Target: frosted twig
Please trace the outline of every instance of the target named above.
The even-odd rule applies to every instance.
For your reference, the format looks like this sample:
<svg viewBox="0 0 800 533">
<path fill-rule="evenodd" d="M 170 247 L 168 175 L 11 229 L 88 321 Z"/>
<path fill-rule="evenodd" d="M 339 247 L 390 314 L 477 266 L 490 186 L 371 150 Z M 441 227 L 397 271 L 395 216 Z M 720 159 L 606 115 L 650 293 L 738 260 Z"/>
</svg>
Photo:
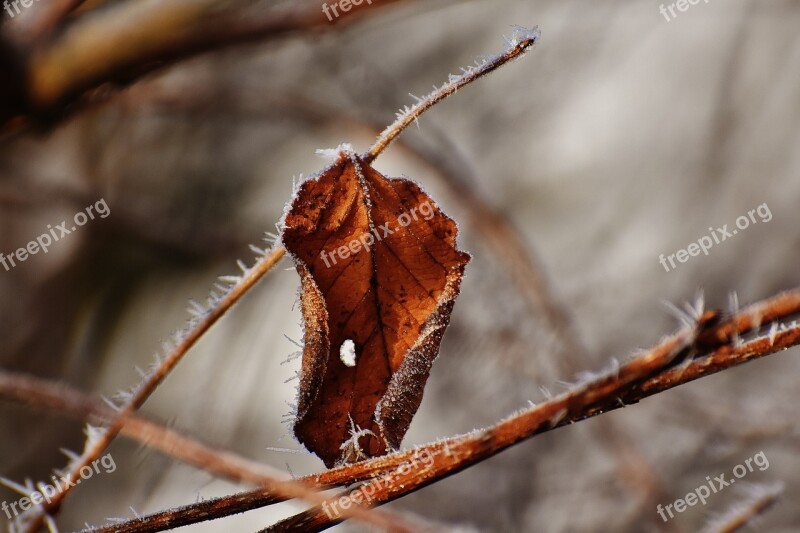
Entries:
<svg viewBox="0 0 800 533">
<path fill-rule="evenodd" d="M 506 51 L 500 55 L 486 59 L 477 65 L 462 70 L 462 75 L 450 77 L 448 82 L 437 89 L 434 85 L 434 90 L 424 98 L 414 97 L 417 102 L 413 106 L 404 108 L 397 116 L 397 120 L 383 131 L 368 152 L 362 156 L 362 160 L 368 164 L 378 157 L 411 123 L 416 121 L 423 113 L 461 88 L 478 79 L 490 73 L 509 62 L 521 56 L 533 46 L 540 38 L 540 33 L 537 27 L 530 29 L 515 27 L 514 33 Z"/>
<path fill-rule="evenodd" d="M 525 409 L 488 428 L 395 455 L 382 477 L 390 477 L 397 480 L 389 486 L 381 482 L 367 481 L 363 490 L 370 494 L 376 504 L 386 503 L 408 493 L 412 489 L 429 483 L 434 479 L 441 479 L 488 458 L 523 440 L 563 424 L 568 420 L 568 415 L 583 411 L 605 398 L 618 395 L 624 388 L 643 380 L 667 367 L 680 353 L 692 346 L 699 330 L 686 329 L 614 371 L 600 374 L 592 381 L 554 397 L 536 406 Z M 342 521 L 342 518 L 332 518 L 320 508 L 315 508 L 277 523 L 269 530 L 280 531 L 318 531 Z M 403 464 L 410 460 L 423 449 L 433 458 L 415 469 L 403 469 Z M 349 497 L 355 497 L 360 488 L 349 493 Z M 373 461 L 365 461 L 351 466 L 356 467 Z M 445 446 L 450 454 L 445 456 Z"/>
<path fill-rule="evenodd" d="M 755 485 L 748 487 L 749 496 L 746 500 L 737 504 L 724 514 L 709 523 L 703 531 L 707 533 L 734 533 L 752 524 L 755 519 L 770 509 L 777 503 L 784 491 L 783 483 L 768 485 Z"/>
<path fill-rule="evenodd" d="M 618 408 L 620 397 L 630 404 L 662 391 L 727 368 L 800 344 L 800 328 L 793 328 L 780 333 L 773 346 L 763 337 L 744 344 L 735 344 L 738 336 L 752 331 L 755 323 L 760 327 L 766 317 L 777 320 L 800 312 L 800 289 L 795 289 L 750 307 L 722 322 L 700 321 L 618 368 L 614 367 L 594 379 L 537 406 L 524 410 L 486 429 L 416 449 L 413 453 L 427 452 L 433 458 L 423 467 L 404 473 L 399 466 L 413 457 L 410 451 L 394 454 L 383 464 L 384 468 L 393 468 L 398 481 L 388 487 L 368 480 L 369 488 L 357 489 L 370 493 L 377 505 L 396 499 L 420 487 L 453 474 L 496 454 L 521 441 L 540 433 Z M 276 524 L 276 530 L 317 531 L 338 523 L 317 507 Z M 677 355 L 702 348 L 708 355 L 696 359 L 679 372 L 669 369 Z M 373 471 L 383 461 L 383 457 L 349 466 L 351 480 L 362 469 L 368 468 Z M 443 444 L 448 446 L 449 455 L 444 453 Z"/>
<path fill-rule="evenodd" d="M 228 292 L 218 303 L 216 307 L 206 310 L 202 316 L 196 317 L 190 330 L 177 338 L 176 346 L 147 376 L 124 405 L 120 406 L 116 417 L 110 420 L 108 426 L 87 443 L 80 460 L 71 465 L 66 477 L 71 482 L 77 481 L 81 468 L 89 465 L 99 457 L 123 427 L 125 416 L 135 412 L 146 400 L 195 343 L 250 289 L 279 262 L 285 253 L 284 249 L 276 248 L 254 265 Z M 44 516 L 57 509 L 72 487 L 66 482 L 49 501 L 29 512 L 27 532 L 34 533 L 41 527 Z"/>
<path fill-rule="evenodd" d="M 22 374 L 0 371 L 0 398 L 5 398 L 35 407 L 57 411 L 79 419 L 92 416 L 111 424 L 116 420 L 120 425 L 121 434 L 176 459 L 225 478 L 256 484 L 281 498 L 300 498 L 319 505 L 327 500 L 313 485 L 288 478 L 282 471 L 224 450 L 216 449 L 167 427 L 132 413 L 119 413 L 86 395 L 62 384 Z M 346 510 L 347 515 L 383 528 L 391 528 L 402 531 L 411 531 L 411 526 L 403 526 L 404 519 L 382 511 L 378 513 L 368 511 L 361 506 Z M 26 496 L 36 490 L 31 482 L 24 486 L 0 477 L 0 482 Z M 127 519 L 114 520 L 126 523 Z"/>
</svg>

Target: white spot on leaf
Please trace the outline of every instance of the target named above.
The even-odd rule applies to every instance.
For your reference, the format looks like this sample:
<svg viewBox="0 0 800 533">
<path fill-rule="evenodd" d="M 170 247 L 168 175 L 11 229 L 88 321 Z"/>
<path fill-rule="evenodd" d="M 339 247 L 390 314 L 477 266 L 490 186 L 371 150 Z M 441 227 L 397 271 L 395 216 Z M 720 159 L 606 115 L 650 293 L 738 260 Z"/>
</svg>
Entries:
<svg viewBox="0 0 800 533">
<path fill-rule="evenodd" d="M 342 344 L 340 348 L 340 360 L 348 367 L 354 367 L 356 363 L 356 359 L 355 346 L 353 341 L 347 338 Z"/>
</svg>

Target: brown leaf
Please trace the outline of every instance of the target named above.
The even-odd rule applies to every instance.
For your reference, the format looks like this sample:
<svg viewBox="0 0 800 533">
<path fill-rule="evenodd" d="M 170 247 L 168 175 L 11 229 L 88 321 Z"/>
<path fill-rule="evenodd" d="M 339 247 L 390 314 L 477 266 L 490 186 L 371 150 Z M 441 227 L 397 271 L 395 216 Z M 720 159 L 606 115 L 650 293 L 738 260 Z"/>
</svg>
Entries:
<svg viewBox="0 0 800 533">
<path fill-rule="evenodd" d="M 293 257 L 302 280 L 301 299 L 305 328 L 305 341 L 294 431 L 301 443 L 321 457 L 328 467 L 378 455 L 398 448 L 422 399 L 423 390 L 449 319 L 469 255 L 455 248 L 457 224 L 442 213 L 432 199 L 410 180 L 386 178 L 354 154 L 342 152 L 335 163 L 316 177 L 303 182 L 284 219 L 283 244 Z"/>
</svg>

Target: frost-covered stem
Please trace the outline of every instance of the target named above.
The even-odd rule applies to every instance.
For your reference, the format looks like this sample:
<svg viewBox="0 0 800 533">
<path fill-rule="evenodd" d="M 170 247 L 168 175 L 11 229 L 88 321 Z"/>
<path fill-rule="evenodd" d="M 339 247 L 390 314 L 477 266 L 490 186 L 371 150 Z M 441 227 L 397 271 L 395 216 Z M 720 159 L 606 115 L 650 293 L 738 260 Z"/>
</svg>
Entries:
<svg viewBox="0 0 800 533">
<path fill-rule="evenodd" d="M 401 466 L 375 481 L 368 481 L 369 489 L 356 488 L 351 494 L 370 493 L 376 505 L 391 501 L 469 467 L 537 434 L 624 406 L 626 400 L 632 402 L 729 367 L 800 344 L 800 328 L 795 323 L 781 331 L 772 329 L 768 335 L 744 344 L 738 344 L 739 336 L 760 327 L 768 315 L 776 319 L 800 313 L 800 290 L 794 290 L 752 307 L 717 325 L 700 320 L 695 327 L 681 332 L 615 370 L 593 378 L 540 405 L 528 408 L 489 428 L 399 454 L 393 460 L 393 465 L 401 464 L 424 450 L 433 458 L 426 467 L 404 472 Z M 271 531 L 322 531 L 342 521 L 331 518 L 318 507 L 280 522 Z M 668 369 L 679 354 L 689 356 L 702 348 L 712 351 L 711 356 L 694 359 L 673 369 Z M 625 394 L 654 378 L 660 378 L 665 369 L 672 379 L 668 383 L 659 382 L 653 387 L 641 386 L 637 395 Z M 711 364 L 700 363 L 707 358 L 713 359 Z M 694 370 L 685 372 L 695 364 L 700 362 Z M 388 474 L 391 483 L 384 481 Z"/>
<path fill-rule="evenodd" d="M 52 410 L 82 420 L 93 416 L 108 424 L 118 416 L 121 425 L 120 434 L 161 452 L 168 456 L 222 477 L 236 481 L 256 484 L 284 499 L 301 498 L 311 503 L 322 504 L 327 499 L 316 491 L 320 489 L 305 483 L 289 479 L 286 474 L 269 466 L 246 458 L 226 450 L 216 449 L 201 442 L 141 416 L 131 413 L 119 414 L 109 407 L 66 385 L 22 374 L 0 371 L 0 397 L 36 408 Z M 343 510 L 349 516 L 379 527 L 396 527 L 404 521 L 395 515 L 380 511 L 371 512 L 360 506 Z"/>
<path fill-rule="evenodd" d="M 704 531 L 704 533 L 733 533 L 751 525 L 756 518 L 766 512 L 776 504 L 784 492 L 784 488 L 782 484 L 767 486 L 755 486 L 751 489 L 753 493 L 747 501 L 738 504 L 727 513 L 718 519 L 713 521 Z"/>
<path fill-rule="evenodd" d="M 737 346 L 733 339 L 759 328 L 800 313 L 800 287 L 753 305 L 723 321 L 698 327 L 669 338 L 612 372 L 598 376 L 555 398 L 518 412 L 488 429 L 340 467 L 298 479 L 323 488 L 369 480 L 389 473 L 393 480 L 391 493 L 384 487 L 378 487 L 373 497 L 378 504 L 393 500 L 468 467 L 530 437 L 603 413 L 621 408 L 663 391 L 711 374 L 800 344 L 800 327 L 794 325 L 782 330 L 773 327 L 767 335 Z M 169 520 L 170 527 L 183 526 L 266 506 L 283 500 L 263 489 L 188 505 L 182 508 L 150 516 Z M 432 468 L 413 471 L 407 475 L 396 472 L 403 464 L 413 460 L 415 454 L 435 457 Z M 698 355 L 678 367 L 664 369 L 677 353 L 691 346 L 696 349 L 703 345 L 706 355 Z M 324 513 L 294 517 L 292 523 L 308 525 L 314 519 L 318 529 L 331 526 Z M 158 531 L 168 528 L 152 529 L 137 528 L 133 521 L 115 526 L 115 530 L 127 532 Z"/>
<path fill-rule="evenodd" d="M 278 263 L 285 253 L 284 248 L 276 247 L 270 253 L 266 254 L 250 269 L 238 281 L 217 304 L 211 309 L 185 334 L 177 345 L 155 369 L 146 376 L 144 380 L 124 405 L 120 407 L 119 413 L 93 442 L 89 442 L 79 460 L 72 464 L 66 478 L 72 482 L 80 478 L 80 469 L 90 464 L 102 454 L 124 425 L 123 417 L 136 411 L 149 397 L 163 380 L 197 341 L 249 290 Z M 61 489 L 46 503 L 32 511 L 28 517 L 30 521 L 25 531 L 35 533 L 42 525 L 45 515 L 58 508 L 71 487 L 65 483 L 65 487 Z"/>
<path fill-rule="evenodd" d="M 404 473 L 399 466 L 385 473 L 377 480 L 365 482 L 369 489 L 356 489 L 349 494 L 356 495 L 359 491 L 372 494 L 376 504 L 386 503 L 474 465 L 525 439 L 558 426 L 568 415 L 578 413 L 605 397 L 617 394 L 625 387 L 642 380 L 670 364 L 676 356 L 692 345 L 696 332 L 688 330 L 661 344 L 646 354 L 635 359 L 623 367 L 606 373 L 583 386 L 564 393 L 540 405 L 525 410 L 491 427 L 463 436 L 424 446 L 429 458 L 425 466 Z M 339 523 L 343 519 L 332 519 L 320 508 L 314 508 L 278 523 L 264 531 L 285 531 L 304 532 L 321 531 Z M 407 462 L 411 460 L 415 450 L 403 452 Z"/>
<path fill-rule="evenodd" d="M 537 27 L 530 30 L 518 27 L 509 43 L 509 47 L 502 55 L 488 58 L 477 66 L 473 66 L 465 70 L 461 76 L 451 76 L 449 81 L 422 99 L 410 108 L 406 108 L 398 114 L 397 120 L 383 131 L 374 144 L 362 158 L 368 164 L 373 161 L 413 122 L 417 120 L 423 113 L 461 88 L 499 68 L 509 62 L 521 56 L 537 42 L 541 34 Z"/>
</svg>

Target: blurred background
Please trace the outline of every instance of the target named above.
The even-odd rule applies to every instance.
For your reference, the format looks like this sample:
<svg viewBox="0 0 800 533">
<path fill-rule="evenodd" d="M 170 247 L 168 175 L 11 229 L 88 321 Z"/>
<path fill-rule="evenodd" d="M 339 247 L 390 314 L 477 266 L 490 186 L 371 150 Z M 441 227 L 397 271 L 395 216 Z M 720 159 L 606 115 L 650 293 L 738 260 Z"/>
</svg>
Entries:
<svg viewBox="0 0 800 533">
<path fill-rule="evenodd" d="M 107 397 L 134 385 L 163 342 L 186 323 L 188 299 L 203 300 L 218 275 L 237 273 L 236 259 L 252 260 L 248 246 L 273 231 L 291 194 L 293 178 L 314 173 L 328 163 L 314 153 L 347 141 L 363 152 L 398 109 L 481 56 L 502 52 L 513 25 L 540 26 L 542 39 L 527 56 L 433 108 L 374 164 L 384 175 L 415 178 L 460 225 L 459 245 L 474 255 L 424 398 L 404 443 L 407 447 L 489 425 L 530 402 L 561 391 L 578 370 L 594 370 L 652 344 L 679 326 L 663 302 L 684 303 L 703 289 L 708 306 L 729 309 L 732 291 L 742 305 L 799 285 L 800 237 L 797 205 L 800 194 L 800 2 L 704 1 L 666 20 L 658 2 L 471 0 L 374 2 L 355 17 L 203 54 L 151 72 L 122 88 L 101 86 L 102 98 L 0 137 L 0 252 L 8 254 L 103 198 L 111 211 L 0 275 L 0 367 L 59 380 Z M 655 396 L 637 405 L 534 438 L 468 470 L 389 505 L 436 522 L 488 531 L 696 531 L 748 495 L 731 487 L 665 523 L 655 511 L 763 450 L 771 467 L 748 474 L 747 483 L 784 483 L 783 500 L 759 521 L 763 531 L 800 531 L 800 426 L 795 411 L 800 363 L 796 348 Z M 141 411 L 204 440 L 299 475 L 324 469 L 317 457 L 274 448 L 301 449 L 281 420 L 294 400 L 298 359 L 281 365 L 302 338 L 297 273 L 286 258 L 186 356 Z M 245 489 L 118 438 L 110 448 L 118 469 L 77 487 L 58 514 L 62 531 L 103 524 L 108 517 L 147 513 Z M 44 480 L 66 461 L 59 448 L 82 449 L 81 423 L 0 402 L 0 475 L 15 480 Z M 765 203 L 773 215 L 668 272 L 658 261 Z M 187 528 L 194 531 L 254 531 L 303 508 L 289 503 Z M 280 16 L 295 9 L 321 10 L 320 0 L 247 4 Z M 3 32 L 13 35 L 28 13 L 13 18 L 3 11 Z M 0 486 L 0 502 L 19 498 Z M 347 522 L 338 531 L 364 530 Z"/>
</svg>

